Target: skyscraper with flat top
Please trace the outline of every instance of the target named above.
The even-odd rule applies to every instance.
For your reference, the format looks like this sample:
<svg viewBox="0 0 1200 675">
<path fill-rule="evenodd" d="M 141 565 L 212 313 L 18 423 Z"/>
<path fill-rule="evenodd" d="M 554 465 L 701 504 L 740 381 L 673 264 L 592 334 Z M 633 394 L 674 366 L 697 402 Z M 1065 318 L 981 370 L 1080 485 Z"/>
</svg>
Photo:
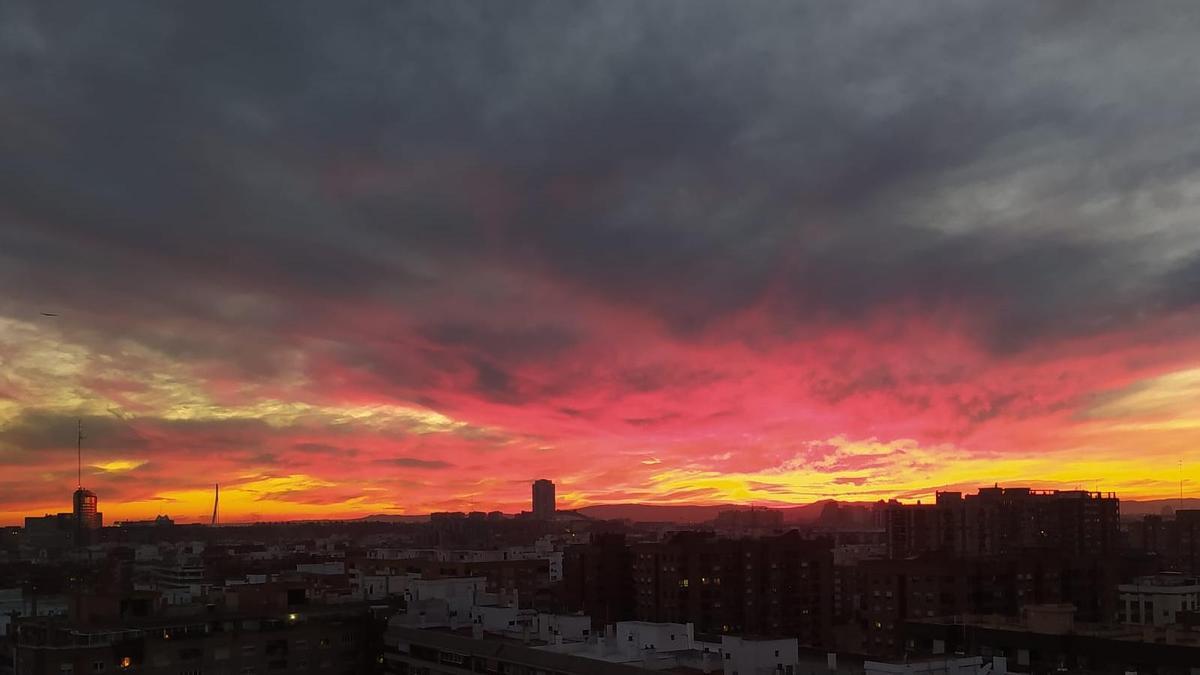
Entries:
<svg viewBox="0 0 1200 675">
<path fill-rule="evenodd" d="M 532 486 L 532 511 L 535 518 L 547 519 L 552 518 L 556 510 L 555 501 L 555 486 L 552 481 L 545 479 L 539 479 L 534 482 Z"/>
</svg>

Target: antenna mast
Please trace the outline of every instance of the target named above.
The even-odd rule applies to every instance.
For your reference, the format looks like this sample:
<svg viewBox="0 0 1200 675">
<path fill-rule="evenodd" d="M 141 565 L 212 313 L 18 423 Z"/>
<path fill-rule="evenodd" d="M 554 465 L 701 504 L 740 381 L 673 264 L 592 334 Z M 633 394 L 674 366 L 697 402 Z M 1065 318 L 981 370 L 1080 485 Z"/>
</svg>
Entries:
<svg viewBox="0 0 1200 675">
<path fill-rule="evenodd" d="M 81 447 L 84 436 L 82 429 L 82 422 L 80 417 L 77 421 L 77 487 L 81 489 L 82 487 L 82 477 Z"/>
<path fill-rule="evenodd" d="M 214 496 L 214 502 L 212 515 L 210 525 L 214 527 L 217 525 L 219 497 L 219 483 L 213 485 L 215 489 Z"/>
</svg>

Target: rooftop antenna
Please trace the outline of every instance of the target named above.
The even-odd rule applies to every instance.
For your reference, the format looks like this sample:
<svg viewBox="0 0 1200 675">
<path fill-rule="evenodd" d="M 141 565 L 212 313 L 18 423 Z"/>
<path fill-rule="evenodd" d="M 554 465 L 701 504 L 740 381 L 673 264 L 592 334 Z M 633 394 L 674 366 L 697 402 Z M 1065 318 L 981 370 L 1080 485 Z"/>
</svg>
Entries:
<svg viewBox="0 0 1200 675">
<path fill-rule="evenodd" d="M 82 429 L 82 422 L 80 417 L 77 421 L 77 488 L 82 489 L 82 474 L 81 447 L 84 436 Z"/>
<path fill-rule="evenodd" d="M 215 488 L 213 509 L 210 526 L 214 527 L 217 525 L 219 497 L 219 483 L 215 483 L 213 488 Z"/>
</svg>

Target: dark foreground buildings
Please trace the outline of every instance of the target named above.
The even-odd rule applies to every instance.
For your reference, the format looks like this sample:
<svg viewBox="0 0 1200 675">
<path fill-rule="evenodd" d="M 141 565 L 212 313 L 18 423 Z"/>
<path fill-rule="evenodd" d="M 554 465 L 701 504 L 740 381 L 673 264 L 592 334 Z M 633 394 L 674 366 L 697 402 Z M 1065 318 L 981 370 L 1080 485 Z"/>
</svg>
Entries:
<svg viewBox="0 0 1200 675">
<path fill-rule="evenodd" d="M 634 618 L 643 621 L 693 623 L 699 633 L 724 633 L 797 637 L 802 645 L 829 646 L 832 634 L 833 562 L 831 540 L 808 540 L 793 532 L 785 535 L 737 539 L 722 539 L 700 533 L 683 533 L 666 542 L 635 545 L 632 549 L 632 568 L 634 599 Z"/>
<path fill-rule="evenodd" d="M 875 531 L 810 530 L 770 536 L 722 537 L 701 532 L 681 532 L 656 542 L 638 542 L 607 536 L 568 550 L 564 588 L 568 608 L 616 620 L 690 622 L 699 634 L 746 634 L 795 637 L 810 648 L 889 659 L 932 657 L 961 650 L 984 658 L 1011 653 L 1009 664 L 1014 672 L 1031 672 L 1051 660 L 1086 665 L 1086 649 L 1153 653 L 1152 644 L 1172 644 L 1200 663 L 1191 639 L 1200 629 L 1155 627 L 1154 635 L 1130 628 L 1129 600 L 1118 597 L 1123 584 L 1142 575 L 1195 569 L 1197 512 L 1182 511 L 1165 525 L 1150 518 L 1144 537 L 1170 553 L 1160 556 L 1131 546 L 1121 524 L 1119 502 L 1112 494 L 1078 491 L 1049 491 L 996 487 L 980 489 L 979 494 L 941 493 L 933 504 L 880 503 L 875 509 Z M 954 623 L 985 616 L 1004 624 L 1006 633 L 987 633 L 981 621 L 976 634 L 1004 637 L 991 646 L 984 639 L 949 644 L 946 638 L 931 638 L 935 627 Z M 1073 626 L 1068 637 L 1045 638 L 1037 618 L 1034 627 L 1016 628 L 1049 611 L 1067 612 Z M 1126 663 L 1169 670 L 1184 657 L 1139 658 Z M 1161 608 L 1159 620 L 1175 625 L 1184 615 Z M 1014 645 L 1027 640 L 1025 652 Z"/>
<path fill-rule="evenodd" d="M 22 545 L 25 557 L 48 559 L 55 558 L 72 549 L 86 546 L 94 542 L 103 525 L 103 514 L 98 511 L 98 498 L 95 493 L 80 486 L 72 495 L 72 513 L 49 514 L 39 517 L 26 517 Z"/>
<path fill-rule="evenodd" d="M 14 659 L 15 675 L 62 675 L 69 673 L 131 672 L 149 675 L 199 675 L 207 673 L 334 673 L 348 675 L 372 672 L 382 648 L 370 609 L 364 604 L 308 606 L 303 603 L 303 589 L 277 589 L 278 596 L 251 608 L 212 607 L 212 611 L 196 615 L 172 616 L 137 607 L 135 600 L 110 605 L 110 612 L 83 623 L 66 617 L 22 620 L 15 625 Z"/>
<path fill-rule="evenodd" d="M 1160 559 L 1162 568 L 1175 570 L 1188 575 L 1200 575 L 1200 510 L 1192 509 L 1182 509 L 1175 512 L 1173 517 L 1165 517 L 1161 515 L 1147 515 L 1129 526 L 1129 543 L 1133 549 L 1153 555 Z"/>
<path fill-rule="evenodd" d="M 914 655 L 934 657 L 947 654 L 965 653 L 1006 658 L 1010 671 L 1026 673 L 1152 673 L 1190 675 L 1200 668 L 1200 632 L 1183 625 L 1160 628 L 1078 623 L 1074 619 L 1072 605 L 1051 605 L 1032 606 L 1019 617 L 965 615 L 913 620 L 907 623 L 906 634 Z"/>
<path fill-rule="evenodd" d="M 567 608 L 576 611 L 581 611 L 593 618 L 593 629 L 603 629 L 605 625 L 634 618 L 633 554 L 624 535 L 615 533 L 594 534 L 589 544 L 570 547 L 564 554 L 563 597 Z"/>
<path fill-rule="evenodd" d="M 879 509 L 887 535 L 888 553 L 894 558 L 935 551 L 966 558 L 1012 554 L 1033 549 L 1050 549 L 1069 556 L 1100 556 L 1112 554 L 1120 549 L 1120 520 L 1119 501 L 1114 494 L 1080 491 L 1037 490 L 1003 487 L 980 488 L 978 494 L 964 496 L 958 492 L 938 492 L 935 504 L 908 505 L 890 502 Z"/>
<path fill-rule="evenodd" d="M 992 487 L 972 496 L 943 492 L 933 504 L 880 503 L 861 518 L 815 523 L 781 534 L 781 517 L 763 512 L 724 516 L 704 526 L 591 521 L 560 512 L 548 519 L 449 513 L 422 524 L 378 523 L 210 528 L 161 522 L 95 530 L 99 543 L 75 543 L 75 513 L 31 520 L 31 527 L 10 536 L 24 544 L 2 550 L 1 573 L 0 606 L 0 673 L 283 673 L 464 672 L 463 665 L 495 672 L 606 672 L 629 646 L 611 628 L 645 630 L 653 664 L 693 660 L 707 668 L 733 650 L 760 652 L 769 670 L 780 663 L 817 663 L 816 673 L 832 651 L 842 664 L 887 661 L 898 667 L 931 659 L 1003 659 L 1008 671 L 1187 674 L 1200 662 L 1200 586 L 1195 577 L 1198 511 L 1119 521 L 1120 506 L 1112 495 Z M 499 643 L 473 637 L 477 620 L 506 635 Z M 530 620 L 548 629 L 538 650 L 528 649 Z M 688 644 L 667 660 L 663 642 L 686 635 Z M 410 622 L 386 634 L 384 617 L 400 613 Z M 437 624 L 455 635 L 428 635 Z"/>
</svg>

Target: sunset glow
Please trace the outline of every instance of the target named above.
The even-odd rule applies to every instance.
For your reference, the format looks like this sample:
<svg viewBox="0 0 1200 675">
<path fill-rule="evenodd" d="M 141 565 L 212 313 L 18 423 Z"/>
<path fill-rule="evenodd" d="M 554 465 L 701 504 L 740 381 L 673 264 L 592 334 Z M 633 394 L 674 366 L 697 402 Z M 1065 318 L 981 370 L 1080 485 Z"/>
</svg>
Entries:
<svg viewBox="0 0 1200 675">
<path fill-rule="evenodd" d="M 1115 491 L 1124 499 L 1200 496 L 1200 137 L 1194 33 L 1148 6 L 1113 5 L 1076 18 L 1036 4 L 970 11 L 905 3 L 827 7 L 821 19 L 776 4 L 736 3 L 683 17 L 656 3 L 595 3 L 568 13 L 552 2 L 498 19 L 496 4 L 400 5 L 371 17 L 247 8 L 236 31 L 216 8 L 151 6 L 108 20 L 49 21 L 41 9 L 0 14 L 7 101 L 0 124 L 0 524 L 69 508 L 76 475 L 76 419 L 83 420 L 83 484 L 97 493 L 106 522 L 168 514 L 181 522 L 208 521 L 217 482 L 225 522 L 528 508 L 531 479 L 553 478 L 562 509 L 600 503 L 789 503 L 928 499 L 936 491 L 999 484 Z M 1105 37 L 1114 25 L 1132 37 L 1125 52 Z"/>
</svg>

